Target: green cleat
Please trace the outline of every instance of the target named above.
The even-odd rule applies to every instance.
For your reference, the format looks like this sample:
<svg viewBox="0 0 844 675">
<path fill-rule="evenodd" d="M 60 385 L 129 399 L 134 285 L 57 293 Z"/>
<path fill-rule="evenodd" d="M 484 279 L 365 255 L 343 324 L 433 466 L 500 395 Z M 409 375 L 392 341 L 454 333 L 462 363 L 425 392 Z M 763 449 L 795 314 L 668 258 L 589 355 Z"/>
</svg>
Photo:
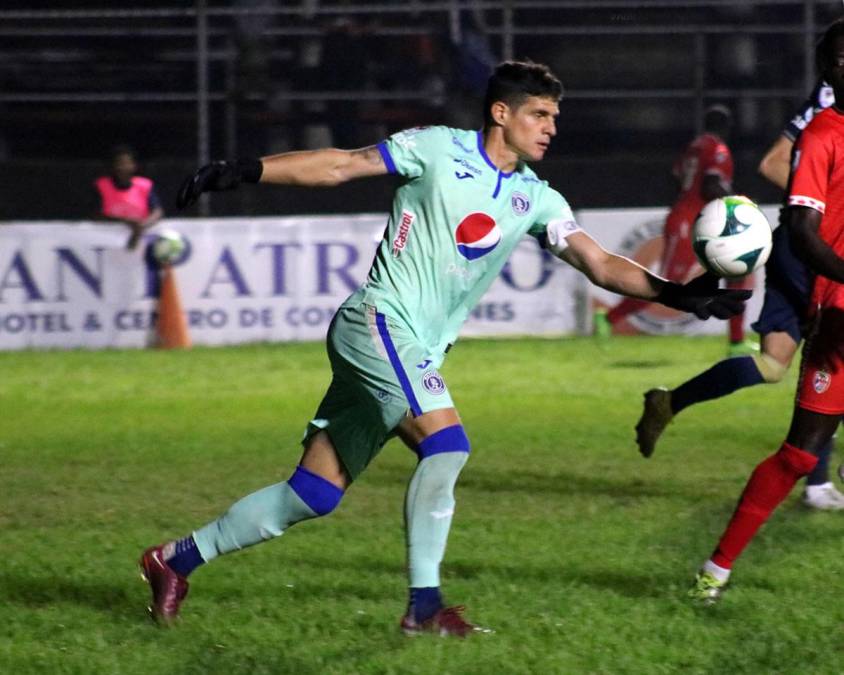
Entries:
<svg viewBox="0 0 844 675">
<path fill-rule="evenodd" d="M 671 392 L 664 388 L 657 388 L 647 391 L 644 395 L 644 409 L 641 417 L 635 427 L 637 444 L 643 457 L 648 458 L 653 454 L 656 442 L 674 415 L 671 408 Z"/>
<path fill-rule="evenodd" d="M 612 334 L 612 326 L 607 315 L 607 310 L 603 308 L 599 308 L 594 311 L 593 318 L 593 336 L 599 339 L 608 339 Z"/>
<path fill-rule="evenodd" d="M 760 350 L 759 345 L 751 340 L 743 340 L 736 342 L 731 342 L 729 345 L 727 354 L 729 358 L 752 355 Z"/>
<path fill-rule="evenodd" d="M 688 597 L 695 603 L 700 605 L 709 606 L 715 604 L 720 598 L 728 582 L 727 580 L 721 581 L 716 578 L 712 573 L 704 571 L 699 571 L 696 575 L 692 586 L 687 593 Z"/>
</svg>

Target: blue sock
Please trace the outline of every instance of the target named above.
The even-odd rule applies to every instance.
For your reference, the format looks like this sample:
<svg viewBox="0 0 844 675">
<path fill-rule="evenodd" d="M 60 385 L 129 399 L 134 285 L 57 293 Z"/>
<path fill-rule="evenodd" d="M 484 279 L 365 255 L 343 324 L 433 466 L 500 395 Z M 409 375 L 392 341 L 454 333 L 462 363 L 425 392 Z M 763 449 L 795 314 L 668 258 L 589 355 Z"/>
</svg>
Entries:
<svg viewBox="0 0 844 675">
<path fill-rule="evenodd" d="M 671 407 L 674 414 L 678 413 L 688 406 L 704 401 L 722 397 L 739 389 L 763 383 L 764 379 L 751 356 L 742 356 L 721 361 L 702 373 L 684 383 L 671 392 Z"/>
<path fill-rule="evenodd" d="M 410 609 L 416 622 L 420 623 L 432 617 L 437 611 L 443 607 L 442 599 L 439 587 L 425 587 L 421 588 L 410 588 Z"/>
<path fill-rule="evenodd" d="M 168 566 L 182 576 L 186 577 L 195 569 L 205 562 L 200 553 L 195 542 L 194 537 L 191 535 L 174 542 L 175 548 L 175 552 L 170 557 L 165 560 Z"/>
<path fill-rule="evenodd" d="M 806 482 L 807 486 L 821 485 L 829 481 L 828 469 L 830 456 L 834 448 L 834 440 L 830 439 L 824 446 L 818 454 L 818 461 L 814 469 L 807 477 Z"/>
</svg>

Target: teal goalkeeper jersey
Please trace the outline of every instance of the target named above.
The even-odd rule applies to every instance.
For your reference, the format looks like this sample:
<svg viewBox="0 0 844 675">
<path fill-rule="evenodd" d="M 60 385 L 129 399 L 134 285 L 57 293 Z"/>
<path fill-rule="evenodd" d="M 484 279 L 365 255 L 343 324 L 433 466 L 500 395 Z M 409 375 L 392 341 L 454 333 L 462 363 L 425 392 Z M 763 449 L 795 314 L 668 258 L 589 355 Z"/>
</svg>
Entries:
<svg viewBox="0 0 844 675">
<path fill-rule="evenodd" d="M 578 229 L 568 202 L 522 162 L 512 173 L 504 173 L 495 166 L 484 151 L 482 132 L 436 126 L 406 130 L 395 134 L 377 146 L 390 173 L 401 175 L 404 181 L 395 194 L 389 221 L 365 284 L 346 304 L 362 301 L 376 307 L 383 314 L 406 325 L 423 345 L 440 354 L 454 341 L 463 322 L 502 269 L 510 254 L 526 233 L 543 239 L 549 224 L 554 223 L 556 231 L 571 232 Z"/>
</svg>

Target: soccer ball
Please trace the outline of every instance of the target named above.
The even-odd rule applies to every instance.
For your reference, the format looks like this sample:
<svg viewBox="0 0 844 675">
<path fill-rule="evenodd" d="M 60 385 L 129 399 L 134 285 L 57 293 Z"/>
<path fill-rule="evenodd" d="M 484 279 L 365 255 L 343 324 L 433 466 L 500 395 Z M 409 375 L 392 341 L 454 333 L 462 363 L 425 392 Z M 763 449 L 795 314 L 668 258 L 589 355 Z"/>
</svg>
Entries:
<svg viewBox="0 0 844 675">
<path fill-rule="evenodd" d="M 152 245 L 152 256 L 159 265 L 173 264 L 183 255 L 187 246 L 187 242 L 181 234 L 173 230 L 163 230 L 158 233 L 156 238 Z"/>
<path fill-rule="evenodd" d="M 772 246 L 772 230 L 767 218 L 753 201 L 744 196 L 733 195 L 712 200 L 702 209 L 693 227 L 692 240 L 693 249 L 702 266 L 711 273 L 721 277 L 743 277 L 764 265 L 770 254 Z"/>
</svg>

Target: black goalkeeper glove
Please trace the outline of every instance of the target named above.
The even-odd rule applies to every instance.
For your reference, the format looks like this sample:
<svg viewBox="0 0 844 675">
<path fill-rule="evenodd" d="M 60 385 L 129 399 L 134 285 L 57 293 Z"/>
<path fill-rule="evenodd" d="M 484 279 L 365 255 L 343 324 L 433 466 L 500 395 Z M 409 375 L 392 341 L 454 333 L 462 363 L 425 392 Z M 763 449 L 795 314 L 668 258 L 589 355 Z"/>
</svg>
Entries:
<svg viewBox="0 0 844 675">
<path fill-rule="evenodd" d="M 671 282 L 666 283 L 655 300 L 674 309 L 695 314 L 698 318 L 703 320 L 713 317 L 720 319 L 726 319 L 741 313 L 744 309 L 745 301 L 751 297 L 752 291 L 746 290 L 718 289 L 718 277 L 705 273 L 685 284 L 679 284 Z"/>
<path fill-rule="evenodd" d="M 177 196 L 177 208 L 181 210 L 195 203 L 203 192 L 232 190 L 238 187 L 241 182 L 258 183 L 261 177 L 263 166 L 260 160 L 254 159 L 240 160 L 234 161 L 216 161 L 201 167 L 194 175 L 184 179 Z"/>
</svg>

